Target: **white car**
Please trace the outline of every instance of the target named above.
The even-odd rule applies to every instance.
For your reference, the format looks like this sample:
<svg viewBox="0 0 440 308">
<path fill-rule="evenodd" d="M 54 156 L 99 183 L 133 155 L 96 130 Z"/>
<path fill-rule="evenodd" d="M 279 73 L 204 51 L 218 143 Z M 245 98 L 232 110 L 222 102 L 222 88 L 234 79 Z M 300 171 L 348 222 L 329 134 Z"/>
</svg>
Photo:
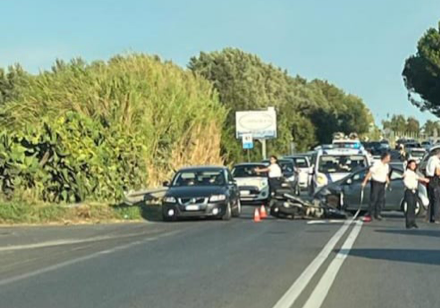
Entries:
<svg viewBox="0 0 440 308">
<path fill-rule="evenodd" d="M 287 158 L 292 159 L 294 162 L 295 167 L 298 171 L 299 177 L 299 185 L 301 189 L 307 189 L 309 185 L 310 180 L 309 179 L 311 169 L 310 168 L 310 161 L 307 155 L 297 154 L 299 155 L 293 155 L 284 157 Z"/>
<path fill-rule="evenodd" d="M 262 163 L 242 163 L 234 165 L 232 172 L 233 177 L 236 182 L 240 192 L 240 201 L 244 204 L 268 204 L 269 202 L 270 193 L 267 173 L 258 173 L 254 170 L 257 168 L 266 168 L 268 164 Z"/>
<path fill-rule="evenodd" d="M 347 176 L 354 171 L 370 166 L 372 162 L 367 152 L 361 149 L 342 148 L 333 150 L 319 151 L 317 152 L 312 159 L 311 183 L 309 193 L 312 195 L 322 187 L 339 180 Z"/>
</svg>

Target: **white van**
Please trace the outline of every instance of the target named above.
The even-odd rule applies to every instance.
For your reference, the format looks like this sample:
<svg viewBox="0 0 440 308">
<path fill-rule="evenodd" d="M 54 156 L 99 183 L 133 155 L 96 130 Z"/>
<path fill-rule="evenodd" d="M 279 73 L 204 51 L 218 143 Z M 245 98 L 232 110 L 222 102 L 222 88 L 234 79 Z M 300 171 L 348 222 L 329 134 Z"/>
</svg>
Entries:
<svg viewBox="0 0 440 308">
<path fill-rule="evenodd" d="M 311 183 L 309 193 L 312 195 L 320 188 L 331 183 L 339 180 L 345 177 L 351 173 L 359 169 L 370 166 L 372 162 L 367 152 L 363 149 L 343 148 L 338 149 L 324 150 L 317 151 L 312 158 Z"/>
</svg>

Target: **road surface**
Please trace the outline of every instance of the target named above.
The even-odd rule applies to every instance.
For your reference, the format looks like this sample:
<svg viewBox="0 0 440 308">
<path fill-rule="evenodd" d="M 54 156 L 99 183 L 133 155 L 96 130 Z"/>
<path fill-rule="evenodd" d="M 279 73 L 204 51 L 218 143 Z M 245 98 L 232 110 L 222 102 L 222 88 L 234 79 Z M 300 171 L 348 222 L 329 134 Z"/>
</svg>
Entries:
<svg viewBox="0 0 440 308">
<path fill-rule="evenodd" d="M 215 221 L 189 221 L 174 223 L 150 222 L 135 224 L 124 224 L 89 226 L 0 228 L 0 307 L 9 308 L 74 308 L 152 307 L 157 308 L 183 307 L 206 308 L 228 307 L 279 308 L 287 307 L 364 308 L 440 307 L 440 243 L 440 228 L 419 222 L 421 229 L 409 231 L 403 229 L 403 218 L 398 215 L 388 216 L 387 221 L 368 224 L 331 222 L 314 222 L 267 219 L 260 223 L 252 222 L 252 208 L 246 208 L 243 217 L 229 222 Z"/>
</svg>

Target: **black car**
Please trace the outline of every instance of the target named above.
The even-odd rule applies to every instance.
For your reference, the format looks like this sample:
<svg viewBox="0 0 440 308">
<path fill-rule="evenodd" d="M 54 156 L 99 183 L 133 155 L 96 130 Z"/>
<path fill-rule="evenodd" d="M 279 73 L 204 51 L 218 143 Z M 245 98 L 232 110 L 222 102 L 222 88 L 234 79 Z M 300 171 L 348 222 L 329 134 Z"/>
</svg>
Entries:
<svg viewBox="0 0 440 308">
<path fill-rule="evenodd" d="M 164 185 L 169 187 L 162 201 L 162 215 L 164 221 L 176 220 L 180 218 L 189 217 L 213 217 L 228 220 L 232 217 L 238 217 L 241 212 L 241 207 L 238 188 L 228 168 L 219 166 L 203 166 L 201 167 L 195 167 L 183 168 L 176 173 L 171 183 L 164 183 Z"/>
<path fill-rule="evenodd" d="M 296 167 L 293 159 L 291 158 L 285 158 L 281 159 L 278 159 L 278 163 L 282 171 L 283 176 L 285 181 L 284 182 L 290 185 L 293 190 L 295 195 L 300 195 L 299 175 L 299 171 Z M 263 163 L 268 164 L 269 164 L 269 160 L 264 160 Z"/>
</svg>

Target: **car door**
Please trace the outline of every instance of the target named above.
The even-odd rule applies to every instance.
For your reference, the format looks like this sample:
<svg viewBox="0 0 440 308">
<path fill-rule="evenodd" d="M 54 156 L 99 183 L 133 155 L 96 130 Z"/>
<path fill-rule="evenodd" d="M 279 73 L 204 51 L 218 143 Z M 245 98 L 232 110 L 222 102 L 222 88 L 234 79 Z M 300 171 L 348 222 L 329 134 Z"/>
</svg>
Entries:
<svg viewBox="0 0 440 308">
<path fill-rule="evenodd" d="M 404 194 L 403 171 L 396 169 L 391 169 L 389 177 L 390 179 L 390 183 L 386 189 L 386 193 L 385 210 L 400 210 L 401 206 L 401 202 Z"/>
<path fill-rule="evenodd" d="M 363 207 L 367 206 L 369 200 L 370 190 L 370 185 L 366 185 L 363 190 L 363 201 L 361 198 L 362 184 L 369 169 L 364 169 L 355 173 L 350 177 L 346 180 L 342 187 L 342 197 L 341 195 L 343 205 L 348 208 L 352 209 L 360 207 L 361 200 Z"/>
</svg>

